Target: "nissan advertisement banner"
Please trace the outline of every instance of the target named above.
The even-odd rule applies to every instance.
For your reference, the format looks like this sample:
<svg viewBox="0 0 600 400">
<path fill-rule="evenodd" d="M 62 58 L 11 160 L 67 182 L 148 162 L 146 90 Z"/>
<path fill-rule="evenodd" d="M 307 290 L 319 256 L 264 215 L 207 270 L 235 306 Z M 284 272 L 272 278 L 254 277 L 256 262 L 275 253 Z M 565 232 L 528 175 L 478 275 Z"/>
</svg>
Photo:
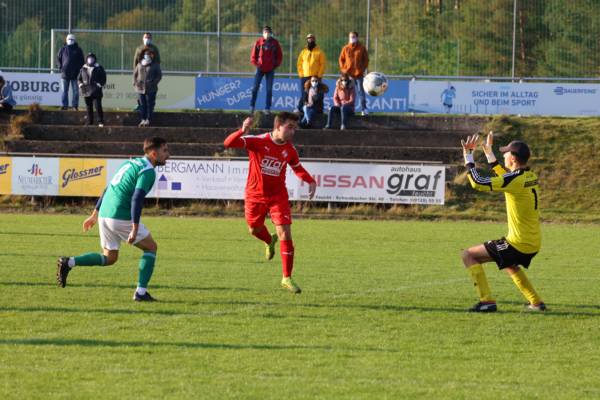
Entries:
<svg viewBox="0 0 600 400">
<path fill-rule="evenodd" d="M 254 78 L 224 77 L 197 77 L 196 82 L 196 108 L 201 109 L 246 110 L 250 108 Z M 367 95 L 367 105 L 369 110 L 373 112 L 407 112 L 408 92 L 409 86 L 407 80 L 389 80 L 387 92 L 382 96 L 376 97 Z M 300 79 L 280 78 L 276 76 L 274 80 L 272 110 L 283 111 L 289 111 L 295 109 L 301 96 Z M 335 79 L 324 79 L 323 82 L 329 86 L 329 92 L 325 97 L 325 110 L 333 104 L 332 98 L 335 87 Z M 264 109 L 266 102 L 266 83 L 264 77 L 258 95 L 256 106 L 258 110 Z M 356 101 L 357 109 L 360 109 L 360 101 Z"/>
<path fill-rule="evenodd" d="M 380 203 L 444 205 L 445 185 L 445 166 L 308 162 L 304 162 L 304 166 L 315 178 L 318 186 L 315 201 L 332 202 Z M 0 194 L 64 196 L 99 196 L 112 177 L 126 160 L 119 159 L 46 158 L 24 157 L 5 157 L 0 160 Z M 168 160 L 165 166 L 156 167 L 156 182 L 148 197 L 192 199 L 243 199 L 248 169 L 248 160 Z M 287 184 L 290 200 L 308 200 L 308 186 L 294 175 L 288 167 Z"/>
<path fill-rule="evenodd" d="M 589 116 L 600 115 L 600 85 L 596 84 L 519 83 L 514 83 L 442 81 L 423 81 L 417 80 L 410 83 L 410 96 L 409 107 L 411 112 L 430 113 L 477 114 L 555 115 L 560 116 Z"/>
</svg>

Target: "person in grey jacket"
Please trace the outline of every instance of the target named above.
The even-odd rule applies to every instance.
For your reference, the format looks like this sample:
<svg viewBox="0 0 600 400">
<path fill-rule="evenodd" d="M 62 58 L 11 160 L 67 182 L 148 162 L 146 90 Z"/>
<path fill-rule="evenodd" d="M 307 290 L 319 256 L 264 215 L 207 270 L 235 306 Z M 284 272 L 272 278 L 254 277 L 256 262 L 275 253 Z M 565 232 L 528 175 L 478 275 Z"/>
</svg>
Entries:
<svg viewBox="0 0 600 400">
<path fill-rule="evenodd" d="M 0 112 L 5 112 L 9 113 L 16 106 L 16 102 L 12 94 L 12 89 L 10 85 L 5 81 L 3 76 L 0 76 Z"/>
<path fill-rule="evenodd" d="M 62 83 L 62 110 L 68 110 L 68 97 L 69 87 L 71 87 L 72 95 L 72 106 L 77 112 L 79 103 L 79 94 L 77 88 L 77 77 L 80 70 L 84 64 L 84 57 L 82 49 L 77 45 L 74 34 L 68 34 L 66 40 L 66 45 L 62 47 L 57 56 L 57 64 L 61 73 Z"/>
<path fill-rule="evenodd" d="M 93 53 L 89 53 L 86 58 L 86 63 L 81 69 L 77 79 L 79 88 L 86 104 L 87 116 L 86 125 L 93 125 L 93 105 L 95 104 L 98 115 L 99 128 L 104 126 L 102 104 L 103 88 L 107 81 L 106 74 L 102 66 L 97 61 L 96 55 Z"/>
<path fill-rule="evenodd" d="M 144 49 L 142 60 L 139 62 L 134 70 L 133 79 L 133 84 L 138 95 L 140 106 L 141 121 L 139 126 L 149 126 L 154 109 L 158 88 L 158 84 L 162 78 L 162 72 L 159 64 L 154 62 L 155 54 L 150 48 Z"/>
</svg>

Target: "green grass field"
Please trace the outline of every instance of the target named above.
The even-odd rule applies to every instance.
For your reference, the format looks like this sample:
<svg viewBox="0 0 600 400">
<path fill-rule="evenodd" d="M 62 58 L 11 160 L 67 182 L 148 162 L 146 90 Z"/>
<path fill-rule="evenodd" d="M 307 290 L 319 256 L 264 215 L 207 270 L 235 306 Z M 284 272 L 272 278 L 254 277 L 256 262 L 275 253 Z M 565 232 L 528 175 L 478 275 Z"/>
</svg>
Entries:
<svg viewBox="0 0 600 400">
<path fill-rule="evenodd" d="M 247 234 L 243 219 L 163 218 L 149 217 L 144 219 L 159 244 L 159 256 L 150 291 L 161 302 L 142 305 L 131 300 L 137 277 L 138 250 L 125 246 L 117 266 L 74 269 L 64 290 L 55 286 L 55 257 L 99 249 L 98 234 L 80 234 L 81 216 L 0 214 L 0 399 L 146 398 L 161 399 L 175 398 L 330 399 L 334 398 L 571 399 L 600 398 L 600 339 L 600 272 L 598 268 L 600 227 L 589 225 L 545 225 L 543 251 L 535 258 L 529 276 L 552 311 L 544 315 L 522 313 L 523 300 L 508 277 L 489 263 L 486 269 L 501 312 L 477 316 L 463 311 L 476 301 L 474 289 L 460 262 L 459 249 L 505 234 L 504 223 L 297 220 L 293 226 L 296 249 L 295 277 L 305 292 L 297 297 L 279 289 L 280 255 L 269 263 L 263 260 L 263 246 Z"/>
</svg>

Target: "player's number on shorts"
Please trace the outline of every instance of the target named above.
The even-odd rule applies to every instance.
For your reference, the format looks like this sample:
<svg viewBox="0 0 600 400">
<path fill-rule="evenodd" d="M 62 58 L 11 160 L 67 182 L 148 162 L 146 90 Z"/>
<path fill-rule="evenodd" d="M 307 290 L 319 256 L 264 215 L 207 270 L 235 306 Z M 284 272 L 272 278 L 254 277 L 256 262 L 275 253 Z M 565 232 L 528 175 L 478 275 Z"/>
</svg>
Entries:
<svg viewBox="0 0 600 400">
<path fill-rule="evenodd" d="M 532 192 L 534 196 L 534 209 L 537 210 L 538 208 L 538 199 L 537 190 L 536 192 L 535 188 L 532 188 Z"/>
<path fill-rule="evenodd" d="M 128 169 L 132 167 L 132 165 L 131 164 L 127 164 L 123 166 L 119 169 L 119 170 L 115 175 L 111 181 L 111 185 L 118 185 L 120 182 L 123 176 Z"/>
</svg>

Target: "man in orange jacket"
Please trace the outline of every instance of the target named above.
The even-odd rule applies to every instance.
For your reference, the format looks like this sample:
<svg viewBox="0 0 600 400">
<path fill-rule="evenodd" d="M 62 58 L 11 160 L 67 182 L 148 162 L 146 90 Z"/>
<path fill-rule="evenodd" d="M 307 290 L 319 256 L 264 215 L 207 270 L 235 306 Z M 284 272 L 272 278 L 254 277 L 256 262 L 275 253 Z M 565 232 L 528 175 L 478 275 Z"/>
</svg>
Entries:
<svg viewBox="0 0 600 400">
<path fill-rule="evenodd" d="M 368 115 L 368 112 L 366 102 L 366 95 L 363 86 L 363 80 L 369 61 L 367 49 L 358 41 L 358 33 L 353 31 L 349 33 L 349 43 L 342 48 L 339 58 L 339 63 L 341 74 L 347 74 L 355 80 L 358 93 L 359 96 L 360 94 L 362 114 L 363 116 Z"/>
</svg>

